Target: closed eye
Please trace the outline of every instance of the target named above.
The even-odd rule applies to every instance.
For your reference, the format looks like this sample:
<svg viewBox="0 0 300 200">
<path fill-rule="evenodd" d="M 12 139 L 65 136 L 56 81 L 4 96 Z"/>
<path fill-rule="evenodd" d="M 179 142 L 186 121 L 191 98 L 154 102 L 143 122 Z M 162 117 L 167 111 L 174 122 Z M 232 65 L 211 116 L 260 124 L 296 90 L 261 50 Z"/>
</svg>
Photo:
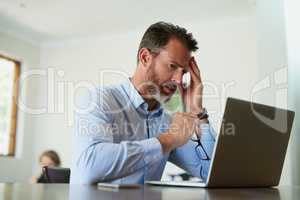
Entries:
<svg viewBox="0 0 300 200">
<path fill-rule="evenodd" d="M 171 69 L 173 70 L 177 70 L 178 68 L 178 66 L 173 64 L 170 64 Z"/>
</svg>

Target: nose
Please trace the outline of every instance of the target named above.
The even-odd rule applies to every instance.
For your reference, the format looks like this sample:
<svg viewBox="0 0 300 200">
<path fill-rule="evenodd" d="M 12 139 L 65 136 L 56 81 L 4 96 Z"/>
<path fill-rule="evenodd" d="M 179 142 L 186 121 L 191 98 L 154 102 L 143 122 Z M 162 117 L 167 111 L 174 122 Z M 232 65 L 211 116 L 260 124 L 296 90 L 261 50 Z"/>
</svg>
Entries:
<svg viewBox="0 0 300 200">
<path fill-rule="evenodd" d="M 172 81 L 179 85 L 183 84 L 182 83 L 183 75 L 183 73 L 179 71 L 175 73 L 174 72 L 172 79 Z"/>
</svg>

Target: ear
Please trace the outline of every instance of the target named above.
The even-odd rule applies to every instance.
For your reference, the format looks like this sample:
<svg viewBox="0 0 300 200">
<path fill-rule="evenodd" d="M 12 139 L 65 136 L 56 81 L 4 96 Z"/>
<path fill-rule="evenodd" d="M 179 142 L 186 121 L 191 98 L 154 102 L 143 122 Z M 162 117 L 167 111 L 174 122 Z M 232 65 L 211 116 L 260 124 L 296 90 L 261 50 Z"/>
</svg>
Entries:
<svg viewBox="0 0 300 200">
<path fill-rule="evenodd" d="M 145 48 L 141 48 L 138 55 L 139 56 L 139 60 L 142 65 L 142 66 L 147 67 L 151 65 L 152 59 L 153 58 L 151 52 L 150 53 L 149 49 Z"/>
</svg>

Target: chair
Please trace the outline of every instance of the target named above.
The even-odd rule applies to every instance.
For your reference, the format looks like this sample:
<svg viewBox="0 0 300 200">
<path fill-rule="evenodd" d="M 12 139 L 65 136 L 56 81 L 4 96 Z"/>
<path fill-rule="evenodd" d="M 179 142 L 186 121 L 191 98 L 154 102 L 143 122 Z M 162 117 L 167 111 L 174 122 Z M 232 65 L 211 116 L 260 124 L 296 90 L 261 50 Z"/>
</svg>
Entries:
<svg viewBox="0 0 300 200">
<path fill-rule="evenodd" d="M 69 183 L 70 181 L 70 168 L 51 167 L 49 167 L 45 166 L 45 167 L 42 168 L 44 179 L 46 184 L 47 183 Z"/>
</svg>

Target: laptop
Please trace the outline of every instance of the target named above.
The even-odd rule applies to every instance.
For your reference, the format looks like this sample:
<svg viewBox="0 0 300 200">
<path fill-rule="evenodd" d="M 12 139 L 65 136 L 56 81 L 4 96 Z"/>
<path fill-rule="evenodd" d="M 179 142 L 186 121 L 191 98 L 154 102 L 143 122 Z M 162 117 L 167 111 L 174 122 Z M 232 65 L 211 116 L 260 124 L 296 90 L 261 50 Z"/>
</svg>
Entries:
<svg viewBox="0 0 300 200">
<path fill-rule="evenodd" d="M 232 98 L 227 99 L 220 131 L 217 137 L 213 152 L 208 176 L 205 182 L 173 181 L 148 181 L 147 184 L 155 185 L 195 187 L 266 187 L 277 186 L 279 183 L 290 136 L 292 126 L 295 113 L 292 111 L 269 106 L 238 99 Z"/>
</svg>

